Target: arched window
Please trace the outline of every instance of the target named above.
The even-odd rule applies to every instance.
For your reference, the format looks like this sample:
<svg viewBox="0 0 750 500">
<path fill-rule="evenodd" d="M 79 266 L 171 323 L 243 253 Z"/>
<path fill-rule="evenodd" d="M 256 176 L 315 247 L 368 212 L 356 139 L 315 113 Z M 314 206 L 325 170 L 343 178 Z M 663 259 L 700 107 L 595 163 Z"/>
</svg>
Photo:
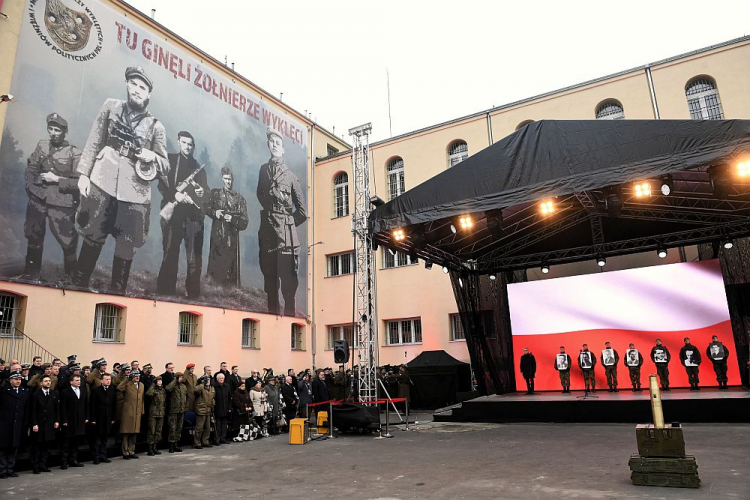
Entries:
<svg viewBox="0 0 750 500">
<path fill-rule="evenodd" d="M 531 119 L 520 122 L 515 129 L 516 131 L 529 124 L 534 122 L 534 120 L 529 120 Z"/>
<path fill-rule="evenodd" d="M 200 321 L 200 315 L 192 312 L 179 312 L 179 322 L 178 345 L 199 345 Z"/>
<path fill-rule="evenodd" d="M 116 304 L 106 303 L 100 303 L 96 305 L 93 338 L 94 341 L 108 342 L 123 342 L 122 333 L 123 313 L 125 308 Z"/>
<path fill-rule="evenodd" d="M 723 119 L 724 117 L 717 86 L 714 80 L 706 76 L 702 76 L 693 79 L 688 84 L 685 91 L 691 119 Z"/>
<path fill-rule="evenodd" d="M 23 297 L 12 293 L 4 292 L 0 292 L 0 338 L 9 338 L 17 336 L 21 336 L 21 332 L 17 332 L 19 317 L 19 312 Z"/>
<path fill-rule="evenodd" d="M 242 319 L 242 347 L 245 348 L 260 349 L 259 340 L 259 321 L 251 318 Z"/>
<path fill-rule="evenodd" d="M 387 165 L 387 175 L 388 195 L 389 201 L 404 193 L 405 189 L 404 163 L 402 158 L 396 157 L 389 161 Z"/>
<path fill-rule="evenodd" d="M 625 119 L 624 109 L 621 103 L 618 101 L 610 99 L 601 103 L 596 109 L 595 116 L 596 114 L 596 119 L 609 120 Z"/>
<path fill-rule="evenodd" d="M 468 148 L 467 143 L 461 140 L 457 140 L 450 144 L 448 151 L 448 166 L 452 167 L 464 160 L 468 157 Z"/>
<path fill-rule="evenodd" d="M 348 176 L 346 172 L 341 172 L 334 177 L 334 217 L 341 217 L 349 215 L 349 199 L 348 180 Z"/>
</svg>

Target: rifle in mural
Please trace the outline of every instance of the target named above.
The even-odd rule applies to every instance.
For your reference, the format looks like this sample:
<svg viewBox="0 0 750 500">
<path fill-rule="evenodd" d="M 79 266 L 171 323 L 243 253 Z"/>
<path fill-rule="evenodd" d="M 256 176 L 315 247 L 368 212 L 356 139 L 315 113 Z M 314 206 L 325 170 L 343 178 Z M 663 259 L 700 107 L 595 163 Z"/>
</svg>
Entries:
<svg viewBox="0 0 750 500">
<path fill-rule="evenodd" d="M 206 164 L 204 163 L 179 184 L 178 185 L 175 192 L 184 193 L 189 203 L 200 209 L 203 207 L 198 206 L 190 196 L 183 192 L 190 186 L 197 188 L 202 187 L 194 181 L 195 176 L 205 168 Z M 168 223 L 171 219 L 178 202 L 173 200 L 166 204 L 160 211 L 160 216 Z"/>
</svg>

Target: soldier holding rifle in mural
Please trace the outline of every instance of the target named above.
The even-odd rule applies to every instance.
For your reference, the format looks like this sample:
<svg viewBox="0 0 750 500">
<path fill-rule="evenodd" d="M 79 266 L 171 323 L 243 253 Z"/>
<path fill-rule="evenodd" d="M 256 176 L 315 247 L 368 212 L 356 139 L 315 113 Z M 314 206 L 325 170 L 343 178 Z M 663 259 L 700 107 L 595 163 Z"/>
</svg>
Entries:
<svg viewBox="0 0 750 500">
<path fill-rule="evenodd" d="M 280 315 L 279 294 L 279 285 L 284 299 L 284 315 L 294 316 L 296 312 L 295 297 L 298 285 L 299 250 L 300 246 L 296 228 L 307 220 L 304 196 L 299 180 L 286 165 L 283 158 L 284 152 L 283 139 L 279 131 L 269 128 L 267 132 L 267 143 L 271 156 L 268 162 L 261 166 L 257 190 L 257 197 L 262 207 L 260 226 L 258 235 L 260 250 L 260 267 L 264 277 L 264 289 L 268 298 L 268 311 Z"/>
<path fill-rule="evenodd" d="M 234 177 L 231 170 L 227 167 L 223 167 L 221 172 L 224 189 L 212 189 L 207 210 L 208 216 L 213 219 L 207 275 L 222 287 L 233 286 L 240 287 L 240 242 L 239 233 L 247 228 L 248 222 L 247 206 L 244 197 L 233 189 Z"/>
<path fill-rule="evenodd" d="M 82 198 L 76 221 L 85 240 L 78 259 L 75 284 L 86 288 L 108 234 L 116 241 L 112 267 L 111 288 L 116 291 L 126 291 L 132 261 L 136 250 L 145 243 L 148 232 L 151 203 L 151 182 L 158 175 L 167 176 L 170 167 L 167 158 L 165 127 L 147 110 L 154 84 L 140 67 L 129 67 L 125 72 L 127 100 L 107 99 L 102 106 L 92 127 L 78 167 L 80 175 L 78 184 Z"/>
<path fill-rule="evenodd" d="M 204 165 L 199 165 L 192 155 L 195 148 L 195 138 L 188 132 L 182 131 L 178 133 L 179 153 L 168 155 L 170 170 L 167 175 L 161 177 L 158 187 L 162 195 L 160 218 L 163 240 L 163 258 L 157 281 L 157 293 L 164 295 L 175 295 L 176 283 L 181 243 L 185 241 L 187 268 L 186 289 L 188 298 L 194 299 L 200 297 L 200 278 L 202 271 L 202 261 L 204 226 L 204 207 L 208 197 L 208 187 Z"/>
<path fill-rule="evenodd" d="M 77 184 L 79 175 L 76 170 L 81 156 L 80 150 L 65 140 L 68 129 L 67 121 L 56 113 L 51 113 L 46 120 L 49 139 L 41 140 L 29 158 L 25 176 L 26 180 L 26 190 L 29 197 L 24 228 L 24 232 L 28 242 L 23 278 L 33 280 L 40 279 L 46 226 L 48 219 L 51 232 L 63 250 L 65 281 L 71 280 L 75 270 L 78 235 L 75 228 L 75 214 L 79 199 L 79 192 Z"/>
</svg>

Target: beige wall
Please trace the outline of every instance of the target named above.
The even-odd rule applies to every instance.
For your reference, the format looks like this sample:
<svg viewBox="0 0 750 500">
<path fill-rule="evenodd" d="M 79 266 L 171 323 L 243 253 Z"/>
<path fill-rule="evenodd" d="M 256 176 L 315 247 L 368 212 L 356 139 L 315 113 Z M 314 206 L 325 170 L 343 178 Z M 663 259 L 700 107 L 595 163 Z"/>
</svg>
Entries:
<svg viewBox="0 0 750 500">
<path fill-rule="evenodd" d="M 16 54 L 25 5 L 24 1 L 14 0 L 16 1 L 4 1 L 2 7 L 2 12 L 9 17 L 0 19 L 0 61 L 3 61 L 0 65 L 0 94 L 8 94 L 10 91 L 15 58 Z M 3 130 L 7 107 L 13 103 L 0 103 L 0 131 Z M 2 144 L 2 134 L 0 134 L 0 144 Z"/>
</svg>

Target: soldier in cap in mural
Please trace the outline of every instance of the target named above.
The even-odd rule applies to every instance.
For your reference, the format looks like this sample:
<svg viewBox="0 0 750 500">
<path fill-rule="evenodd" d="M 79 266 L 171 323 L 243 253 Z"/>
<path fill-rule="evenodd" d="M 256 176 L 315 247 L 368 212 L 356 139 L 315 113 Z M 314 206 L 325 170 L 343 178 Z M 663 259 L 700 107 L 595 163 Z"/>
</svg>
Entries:
<svg viewBox="0 0 750 500">
<path fill-rule="evenodd" d="M 204 223 L 204 209 L 208 196 L 208 186 L 204 166 L 200 166 L 193 156 L 195 145 L 195 138 L 188 132 L 182 131 L 177 134 L 180 152 L 176 154 L 169 154 L 170 172 L 161 178 L 158 187 L 162 195 L 160 218 L 163 241 L 163 258 L 157 281 L 157 293 L 164 295 L 175 295 L 177 275 L 181 244 L 184 239 L 187 264 L 186 290 L 189 298 L 198 298 L 200 294 L 200 280 L 202 269 Z"/>
<path fill-rule="evenodd" d="M 80 150 L 65 140 L 68 129 L 67 121 L 55 112 L 46 117 L 48 139 L 41 140 L 29 158 L 25 176 L 26 190 L 29 197 L 24 228 L 24 232 L 28 242 L 23 278 L 37 281 L 40 277 L 46 227 L 48 219 L 51 232 L 63 250 L 65 279 L 70 281 L 75 270 L 78 235 L 75 228 L 75 213 L 79 202 L 78 177 L 77 169 L 81 155 Z"/>
<path fill-rule="evenodd" d="M 285 164 L 283 138 L 279 132 L 270 128 L 267 131 L 267 144 L 271 154 L 270 160 L 261 166 L 257 190 L 257 197 L 262 207 L 259 232 L 260 268 L 264 276 L 264 289 L 268 297 L 268 311 L 280 315 L 279 294 L 279 285 L 284 299 L 284 314 L 292 316 L 296 314 L 295 296 L 298 285 L 299 250 L 300 246 L 296 228 L 306 221 L 305 199 L 299 180 Z"/>
<path fill-rule="evenodd" d="M 248 218 L 246 202 L 243 196 L 232 189 L 234 180 L 232 172 L 228 167 L 224 167 L 221 171 L 224 188 L 212 190 L 207 211 L 209 217 L 213 220 L 211 234 L 209 258 L 207 273 L 215 282 L 224 287 L 229 286 L 240 286 L 240 262 L 239 233 L 247 228 Z"/>
<path fill-rule="evenodd" d="M 151 181 L 158 175 L 167 176 L 170 168 L 167 156 L 165 128 L 147 109 L 154 85 L 141 67 L 129 67 L 125 72 L 127 100 L 107 99 L 101 108 L 92 127 L 78 167 L 80 175 L 78 183 L 82 199 L 76 218 L 84 241 L 78 260 L 75 284 L 86 288 L 108 234 L 116 241 L 112 268 L 111 289 L 125 292 L 135 251 L 145 243 L 148 231 L 151 203 Z"/>
</svg>

